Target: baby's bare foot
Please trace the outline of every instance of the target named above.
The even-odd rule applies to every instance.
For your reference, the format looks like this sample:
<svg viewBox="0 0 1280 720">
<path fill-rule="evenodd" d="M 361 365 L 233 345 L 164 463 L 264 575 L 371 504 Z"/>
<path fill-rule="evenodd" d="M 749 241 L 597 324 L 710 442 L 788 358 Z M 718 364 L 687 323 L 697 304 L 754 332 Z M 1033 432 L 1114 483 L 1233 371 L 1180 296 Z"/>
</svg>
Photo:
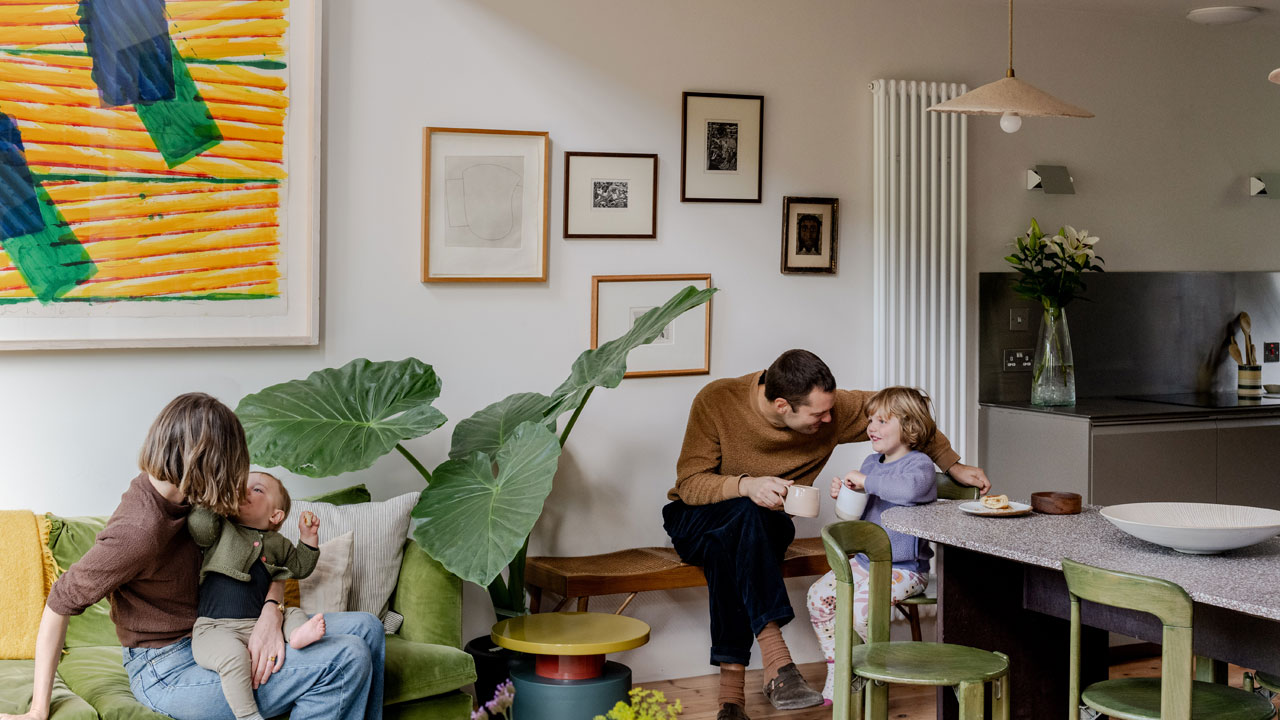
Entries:
<svg viewBox="0 0 1280 720">
<path fill-rule="evenodd" d="M 323 638 L 326 630 L 323 614 L 317 614 L 292 632 L 288 640 L 291 647 L 297 649 L 303 648 Z"/>
</svg>

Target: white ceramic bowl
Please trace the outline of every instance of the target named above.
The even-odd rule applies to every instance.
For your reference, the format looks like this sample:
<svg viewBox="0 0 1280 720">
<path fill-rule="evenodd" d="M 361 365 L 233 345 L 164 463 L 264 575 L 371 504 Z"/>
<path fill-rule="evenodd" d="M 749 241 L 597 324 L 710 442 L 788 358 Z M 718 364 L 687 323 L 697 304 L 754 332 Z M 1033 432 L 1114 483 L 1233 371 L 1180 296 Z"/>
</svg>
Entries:
<svg viewBox="0 0 1280 720">
<path fill-rule="evenodd" d="M 1189 554 L 1211 554 L 1252 545 L 1280 534 L 1280 511 L 1255 507 L 1201 503 L 1165 502 L 1149 502 L 1114 505 L 1103 508 L 1100 513 L 1122 531 L 1146 541 Z"/>
</svg>

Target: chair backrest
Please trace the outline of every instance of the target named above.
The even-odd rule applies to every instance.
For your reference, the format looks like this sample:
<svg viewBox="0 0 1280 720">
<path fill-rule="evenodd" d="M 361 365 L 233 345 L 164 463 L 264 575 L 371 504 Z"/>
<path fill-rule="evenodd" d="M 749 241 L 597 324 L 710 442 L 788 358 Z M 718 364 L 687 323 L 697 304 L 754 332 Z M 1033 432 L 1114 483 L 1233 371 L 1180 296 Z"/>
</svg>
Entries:
<svg viewBox="0 0 1280 720">
<path fill-rule="evenodd" d="M 1186 591 L 1175 583 L 1146 576 L 1094 567 L 1065 558 L 1061 561 L 1071 600 L 1070 655 L 1070 693 L 1072 718 L 1079 705 L 1079 655 L 1081 619 L 1080 600 L 1154 614 L 1163 623 L 1161 700 L 1161 719 L 1166 720 L 1190 720 L 1191 710 L 1193 651 L 1192 646 L 1192 625 L 1193 603 Z"/>
<path fill-rule="evenodd" d="M 944 472 L 936 472 L 937 499 L 960 500 L 976 500 L 980 494 L 978 488 L 959 484 Z"/>
<path fill-rule="evenodd" d="M 846 521 L 830 524 L 823 528 L 822 535 L 828 560 L 836 580 L 838 620 L 851 613 L 853 575 L 849 563 L 850 557 L 860 553 L 865 554 L 870 562 L 868 632 L 867 641 L 871 643 L 889 641 L 890 593 L 892 562 L 892 549 L 889 538 L 884 529 L 874 523 L 863 521 Z M 851 628 L 838 628 L 836 632 L 847 631 Z"/>
</svg>

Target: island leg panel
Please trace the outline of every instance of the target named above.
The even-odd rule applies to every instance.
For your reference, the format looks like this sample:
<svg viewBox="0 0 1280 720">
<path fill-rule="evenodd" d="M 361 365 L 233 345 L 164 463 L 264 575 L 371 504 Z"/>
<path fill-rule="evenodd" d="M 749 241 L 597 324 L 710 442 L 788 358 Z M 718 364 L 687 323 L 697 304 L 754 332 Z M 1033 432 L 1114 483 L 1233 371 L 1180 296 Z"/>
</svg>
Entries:
<svg viewBox="0 0 1280 720">
<path fill-rule="evenodd" d="M 956 547 L 939 544 L 937 554 L 938 598 L 937 641 L 1002 652 L 1010 657 L 1011 679 L 1012 719 L 1027 720 L 1060 715 L 1068 704 L 1069 622 L 1027 609 L 1024 600 L 1026 566 L 1018 562 Z M 1081 635 L 1082 679 L 1084 684 L 1107 679 L 1107 632 L 1084 626 Z M 958 705 L 950 688 L 940 688 L 938 694 L 938 719 L 958 719 Z"/>
</svg>

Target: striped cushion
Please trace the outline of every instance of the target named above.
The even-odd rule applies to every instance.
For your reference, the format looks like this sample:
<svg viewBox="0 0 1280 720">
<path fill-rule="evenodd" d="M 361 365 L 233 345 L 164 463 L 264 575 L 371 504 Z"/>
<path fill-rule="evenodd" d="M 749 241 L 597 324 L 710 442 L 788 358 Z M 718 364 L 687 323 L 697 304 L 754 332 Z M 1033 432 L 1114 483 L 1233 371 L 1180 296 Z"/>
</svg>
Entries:
<svg viewBox="0 0 1280 720">
<path fill-rule="evenodd" d="M 349 610 L 370 612 L 382 619 L 388 607 L 388 602 L 397 582 L 405 540 L 408 536 L 410 514 L 421 493 L 411 492 L 383 502 L 374 502 L 340 506 L 299 500 L 292 503 L 291 513 L 278 531 L 292 542 L 298 542 L 298 518 L 303 511 L 311 511 L 320 518 L 319 536 L 322 544 L 347 532 L 354 532 L 352 568 L 354 572 Z"/>
</svg>

